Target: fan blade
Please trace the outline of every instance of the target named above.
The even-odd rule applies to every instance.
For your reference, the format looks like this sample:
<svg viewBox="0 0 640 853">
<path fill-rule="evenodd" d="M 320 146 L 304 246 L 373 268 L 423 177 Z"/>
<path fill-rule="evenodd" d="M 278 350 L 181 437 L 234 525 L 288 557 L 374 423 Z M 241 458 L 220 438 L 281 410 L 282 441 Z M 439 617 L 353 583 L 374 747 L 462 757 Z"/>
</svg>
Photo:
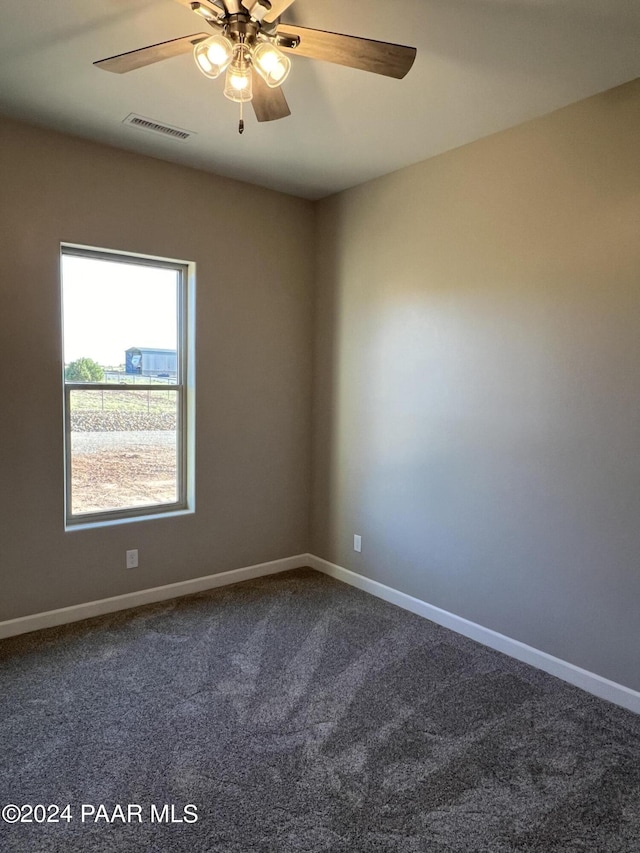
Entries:
<svg viewBox="0 0 640 853">
<path fill-rule="evenodd" d="M 294 0 L 271 0 L 271 9 L 265 17 L 265 21 L 269 23 L 274 21 L 293 4 Z"/>
<path fill-rule="evenodd" d="M 109 71 L 122 74 L 175 56 L 190 52 L 195 44 L 209 37 L 208 33 L 198 33 L 157 44 L 104 59 L 93 63 L 97 67 Z"/>
<path fill-rule="evenodd" d="M 284 94 L 281 87 L 275 88 L 268 87 L 264 80 L 254 69 L 252 74 L 253 94 L 252 105 L 258 122 L 265 122 L 277 120 L 289 116 L 291 113 Z"/>
<path fill-rule="evenodd" d="M 292 54 L 306 56 L 395 78 L 402 79 L 412 67 L 417 52 L 415 48 L 340 34 L 285 24 L 278 26 L 278 36 L 299 37 L 300 41 L 297 47 L 289 48 L 279 45 L 281 49 Z"/>
</svg>

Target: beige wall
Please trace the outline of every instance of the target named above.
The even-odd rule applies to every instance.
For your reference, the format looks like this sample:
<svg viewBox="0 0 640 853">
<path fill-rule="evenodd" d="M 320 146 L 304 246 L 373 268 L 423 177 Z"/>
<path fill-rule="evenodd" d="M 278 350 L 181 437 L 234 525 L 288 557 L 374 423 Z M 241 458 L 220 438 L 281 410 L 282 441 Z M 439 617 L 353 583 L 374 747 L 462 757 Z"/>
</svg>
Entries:
<svg viewBox="0 0 640 853">
<path fill-rule="evenodd" d="M 0 255 L 4 261 L 0 282 L 0 620 L 111 596 L 300 553 L 308 549 L 310 352 L 312 269 L 309 248 L 313 240 L 314 213 L 309 202 L 2 119 L 0 123 Z M 191 516 L 64 533 L 63 494 L 59 247 L 62 241 L 189 260 L 197 262 L 197 513 Z M 126 548 L 140 550 L 140 568 L 131 572 L 124 569 Z"/>
<path fill-rule="evenodd" d="M 636 689 L 640 688 L 640 200 L 640 85 L 639 81 L 333 197 L 319 204 L 312 520 L 312 553 Z M 362 555 L 352 552 L 354 532 L 363 535 Z"/>
</svg>

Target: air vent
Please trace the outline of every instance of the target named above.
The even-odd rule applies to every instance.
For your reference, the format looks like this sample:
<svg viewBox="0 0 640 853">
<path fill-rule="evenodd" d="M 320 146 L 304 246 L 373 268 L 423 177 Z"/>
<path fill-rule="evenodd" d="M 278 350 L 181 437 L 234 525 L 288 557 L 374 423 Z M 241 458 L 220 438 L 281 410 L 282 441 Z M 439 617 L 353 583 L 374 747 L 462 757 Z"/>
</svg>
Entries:
<svg viewBox="0 0 640 853">
<path fill-rule="evenodd" d="M 130 126 L 152 133 L 182 142 L 188 140 L 194 133 L 183 129 L 163 124 L 142 116 L 134 114 L 130 114 L 123 120 L 123 124 Z"/>
</svg>

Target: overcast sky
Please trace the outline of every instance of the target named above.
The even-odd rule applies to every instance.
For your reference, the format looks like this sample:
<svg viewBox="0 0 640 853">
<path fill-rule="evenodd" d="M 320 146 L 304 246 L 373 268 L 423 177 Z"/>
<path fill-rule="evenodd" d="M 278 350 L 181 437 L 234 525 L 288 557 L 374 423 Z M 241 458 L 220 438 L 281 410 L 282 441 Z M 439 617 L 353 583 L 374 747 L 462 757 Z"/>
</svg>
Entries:
<svg viewBox="0 0 640 853">
<path fill-rule="evenodd" d="M 62 255 L 64 345 L 64 360 L 66 364 L 81 357 L 89 357 L 103 366 L 115 366 L 125 363 L 125 349 L 136 347 L 177 349 L 177 273 L 172 270 L 66 255 Z"/>
</svg>

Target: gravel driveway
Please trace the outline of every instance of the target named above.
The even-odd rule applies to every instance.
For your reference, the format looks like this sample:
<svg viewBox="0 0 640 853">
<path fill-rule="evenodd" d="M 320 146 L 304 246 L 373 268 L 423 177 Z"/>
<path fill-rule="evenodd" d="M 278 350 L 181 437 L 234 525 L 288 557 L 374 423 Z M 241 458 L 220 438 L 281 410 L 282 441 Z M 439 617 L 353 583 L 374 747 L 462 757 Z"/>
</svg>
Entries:
<svg viewBox="0 0 640 853">
<path fill-rule="evenodd" d="M 134 431 L 83 432 L 77 431 L 71 431 L 72 453 L 94 453 L 104 451 L 111 451 L 130 450 L 137 447 L 175 448 L 177 440 L 176 432 L 167 430 L 142 430 Z"/>
</svg>

